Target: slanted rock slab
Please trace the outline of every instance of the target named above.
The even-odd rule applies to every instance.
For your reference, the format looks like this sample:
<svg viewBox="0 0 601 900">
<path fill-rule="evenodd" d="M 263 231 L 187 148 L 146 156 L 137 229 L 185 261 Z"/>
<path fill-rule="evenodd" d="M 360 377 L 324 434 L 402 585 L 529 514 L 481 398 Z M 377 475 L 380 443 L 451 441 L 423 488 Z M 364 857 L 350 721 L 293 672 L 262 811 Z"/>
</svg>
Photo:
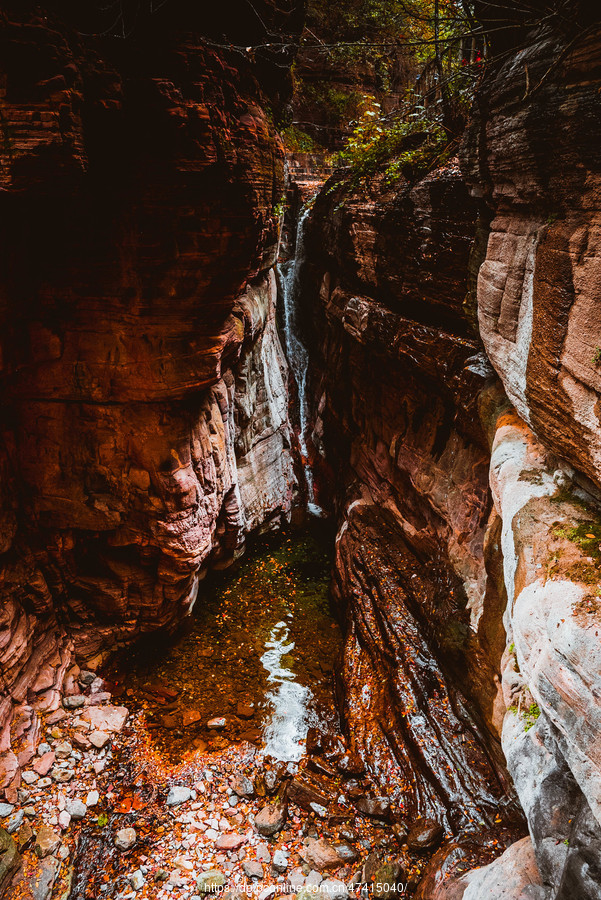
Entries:
<svg viewBox="0 0 601 900">
<path fill-rule="evenodd" d="M 117 733 L 121 731 L 130 711 L 125 707 L 121 707 L 109 705 L 102 707 L 90 707 L 86 708 L 82 715 L 82 719 L 90 723 L 95 730 L 111 733 Z"/>
</svg>

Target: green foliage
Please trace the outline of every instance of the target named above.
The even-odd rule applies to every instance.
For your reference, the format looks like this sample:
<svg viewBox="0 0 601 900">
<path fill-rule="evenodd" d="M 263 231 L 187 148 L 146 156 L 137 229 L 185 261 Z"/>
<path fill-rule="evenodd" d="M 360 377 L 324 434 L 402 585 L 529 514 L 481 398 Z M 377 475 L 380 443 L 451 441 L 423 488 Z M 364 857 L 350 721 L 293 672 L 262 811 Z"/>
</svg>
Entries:
<svg viewBox="0 0 601 900">
<path fill-rule="evenodd" d="M 597 365 L 601 364 L 601 347 L 597 347 L 594 352 L 592 361 L 594 365 Z"/>
<path fill-rule="evenodd" d="M 390 122 L 380 116 L 379 103 L 367 103 L 362 116 L 356 124 L 345 148 L 340 155 L 340 161 L 351 168 L 355 181 L 372 176 L 377 173 L 383 173 L 387 182 L 392 185 L 401 177 L 412 179 L 424 174 L 436 159 L 441 157 L 448 143 L 447 135 L 440 125 L 425 119 L 408 121 L 394 120 Z"/>
<path fill-rule="evenodd" d="M 97 818 L 97 825 L 100 827 L 105 827 L 108 823 L 108 815 L 105 813 L 101 813 Z"/>
<path fill-rule="evenodd" d="M 524 725 L 524 731 L 526 732 L 531 729 L 539 717 L 541 712 L 539 706 L 534 701 L 527 710 L 523 713 Z"/>
<path fill-rule="evenodd" d="M 292 152 L 309 153 L 322 151 L 323 149 L 314 139 L 314 138 L 301 128 L 294 125 L 291 125 L 281 131 L 281 135 L 284 141 L 287 151 Z"/>
</svg>

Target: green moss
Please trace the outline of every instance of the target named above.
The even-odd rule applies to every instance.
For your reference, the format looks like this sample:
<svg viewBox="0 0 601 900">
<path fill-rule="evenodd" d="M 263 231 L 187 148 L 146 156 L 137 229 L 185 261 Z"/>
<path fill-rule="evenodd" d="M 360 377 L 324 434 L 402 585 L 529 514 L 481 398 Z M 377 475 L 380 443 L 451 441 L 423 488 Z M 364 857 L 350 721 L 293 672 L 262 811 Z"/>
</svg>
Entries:
<svg viewBox="0 0 601 900">
<path fill-rule="evenodd" d="M 522 715 L 524 722 L 524 731 L 527 732 L 535 723 L 539 717 L 541 712 L 539 706 L 533 702 L 528 709 Z"/>
<path fill-rule="evenodd" d="M 590 522 L 582 522 L 577 525 L 571 526 L 564 524 L 557 524 L 553 526 L 553 533 L 555 537 L 565 539 L 575 544 L 581 549 L 583 553 L 592 558 L 597 562 L 601 562 L 601 524 Z"/>
<path fill-rule="evenodd" d="M 601 364 L 601 347 L 597 347 L 593 355 L 592 361 L 594 365 L 598 365 Z"/>
</svg>

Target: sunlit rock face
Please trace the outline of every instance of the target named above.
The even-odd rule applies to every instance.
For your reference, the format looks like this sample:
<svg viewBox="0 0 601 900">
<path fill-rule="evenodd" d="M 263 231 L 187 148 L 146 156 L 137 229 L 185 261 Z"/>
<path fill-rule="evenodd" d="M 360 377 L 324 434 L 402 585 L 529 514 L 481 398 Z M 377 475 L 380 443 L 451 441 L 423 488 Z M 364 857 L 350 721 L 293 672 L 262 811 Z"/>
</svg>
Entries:
<svg viewBox="0 0 601 900">
<path fill-rule="evenodd" d="M 547 446 L 600 486 L 601 482 L 601 421 L 600 417 L 601 363 L 599 324 L 601 313 L 601 164 L 599 94 L 601 83 L 601 29 L 583 18 L 585 4 L 575 4 L 569 26 L 550 16 L 550 27 L 529 35 L 521 30 L 520 46 L 491 66 L 479 90 L 464 150 L 463 164 L 475 195 L 483 197 L 493 213 L 486 257 L 478 276 L 478 316 L 483 343 L 512 403 Z"/>
<path fill-rule="evenodd" d="M 271 270 L 277 253 L 278 219 L 274 211 L 283 194 L 283 150 L 265 106 L 284 102 L 288 71 L 269 60 L 227 53 L 204 41 L 197 14 L 175 2 L 159 16 L 144 18 L 128 38 L 84 36 L 78 6 L 63 2 L 46 11 L 26 4 L 3 4 L 0 33 L 4 138 L 0 166 L 1 195 L 0 352 L 1 389 L 0 524 L 0 644 L 2 751 L 8 752 L 11 711 L 18 704 L 22 733 L 33 729 L 31 708 L 54 707 L 72 649 L 80 659 L 94 659 L 137 633 L 176 623 L 197 598 L 200 578 L 208 565 L 225 565 L 240 549 L 246 533 L 288 514 L 294 481 L 289 451 L 286 366 L 275 326 L 275 280 Z M 272 25 L 292 33 L 297 4 L 259 3 Z M 13 758 L 4 757 L 0 786 L 14 785 Z M 222 29 L 227 3 L 205 23 Z"/>
<path fill-rule="evenodd" d="M 574 487 L 573 478 L 596 494 L 600 480 L 599 358 L 599 224 L 601 32 L 591 5 L 574 3 L 569 24 L 550 14 L 543 29 L 519 31 L 512 51 L 491 64 L 479 88 L 462 161 L 473 195 L 484 199 L 492 214 L 485 258 L 477 280 L 478 318 L 482 340 L 511 402 L 483 395 L 482 410 L 491 443 L 490 482 L 495 510 L 501 522 L 495 553 L 507 594 L 507 646 L 502 660 L 505 713 L 502 729 L 504 753 L 527 819 L 542 884 L 536 896 L 551 898 L 601 897 L 599 864 L 601 772 L 598 753 L 599 715 L 599 511 L 593 497 Z M 513 866 L 529 865 L 516 852 Z"/>
<path fill-rule="evenodd" d="M 387 789 L 397 796 L 408 816 L 433 815 L 458 828 L 472 820 L 490 823 L 498 813 L 507 822 L 509 783 L 500 760 L 497 726 L 499 663 L 505 641 L 501 622 L 503 598 L 483 566 L 485 532 L 491 511 L 488 490 L 488 448 L 478 420 L 477 395 L 490 372 L 462 306 L 468 289 L 469 254 L 475 228 L 475 208 L 454 162 L 412 186 L 402 181 L 391 189 L 378 181 L 358 192 L 347 185 L 328 189 L 317 199 L 308 229 L 303 285 L 313 324 L 308 335 L 314 358 L 310 381 L 313 401 L 313 439 L 318 503 L 331 503 L 325 485 L 333 480 L 337 519 L 335 595 L 348 624 L 344 669 L 345 713 L 351 737 Z"/>
</svg>

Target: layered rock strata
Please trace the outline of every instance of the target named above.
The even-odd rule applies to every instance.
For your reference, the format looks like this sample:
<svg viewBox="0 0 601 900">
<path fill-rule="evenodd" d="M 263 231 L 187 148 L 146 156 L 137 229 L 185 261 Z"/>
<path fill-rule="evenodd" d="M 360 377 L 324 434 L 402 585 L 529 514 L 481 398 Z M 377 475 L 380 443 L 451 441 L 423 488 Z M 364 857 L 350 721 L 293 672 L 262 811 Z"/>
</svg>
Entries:
<svg viewBox="0 0 601 900">
<path fill-rule="evenodd" d="M 500 724 L 498 686 L 504 638 L 501 622 L 503 599 L 484 572 L 485 534 L 491 511 L 488 490 L 488 448 L 478 420 L 477 395 L 491 372 L 464 313 L 469 255 L 475 227 L 475 209 L 455 162 L 414 185 L 402 182 L 392 189 L 377 181 L 367 190 L 354 190 L 350 182 L 331 183 L 316 201 L 308 233 L 302 282 L 314 325 L 307 337 L 313 348 L 312 395 L 314 399 L 313 445 L 318 501 L 332 503 L 324 486 L 333 479 L 337 519 L 335 596 L 348 621 L 343 673 L 344 711 L 351 739 L 408 816 L 429 815 L 443 819 L 454 831 L 475 822 L 512 821 L 511 788 L 503 768 L 496 728 Z"/>
<path fill-rule="evenodd" d="M 283 150 L 267 108 L 285 94 L 287 71 L 269 59 L 220 50 L 203 38 L 198 14 L 175 3 L 155 17 L 145 14 L 127 38 L 82 36 L 81 10 L 62 3 L 44 9 L 4 3 L 0 16 L 2 57 L 2 257 L 0 299 L 1 382 L 0 463 L 0 673 L 0 789 L 13 795 L 22 765 L 35 744 L 37 712 L 55 708 L 72 655 L 91 661 L 143 631 L 173 625 L 192 607 L 207 567 L 225 564 L 239 552 L 246 534 L 288 515 L 294 480 L 289 448 L 286 365 L 275 326 L 275 264 L 284 170 Z M 274 27 L 286 27 L 299 4 L 266 2 L 263 12 Z"/>
</svg>

